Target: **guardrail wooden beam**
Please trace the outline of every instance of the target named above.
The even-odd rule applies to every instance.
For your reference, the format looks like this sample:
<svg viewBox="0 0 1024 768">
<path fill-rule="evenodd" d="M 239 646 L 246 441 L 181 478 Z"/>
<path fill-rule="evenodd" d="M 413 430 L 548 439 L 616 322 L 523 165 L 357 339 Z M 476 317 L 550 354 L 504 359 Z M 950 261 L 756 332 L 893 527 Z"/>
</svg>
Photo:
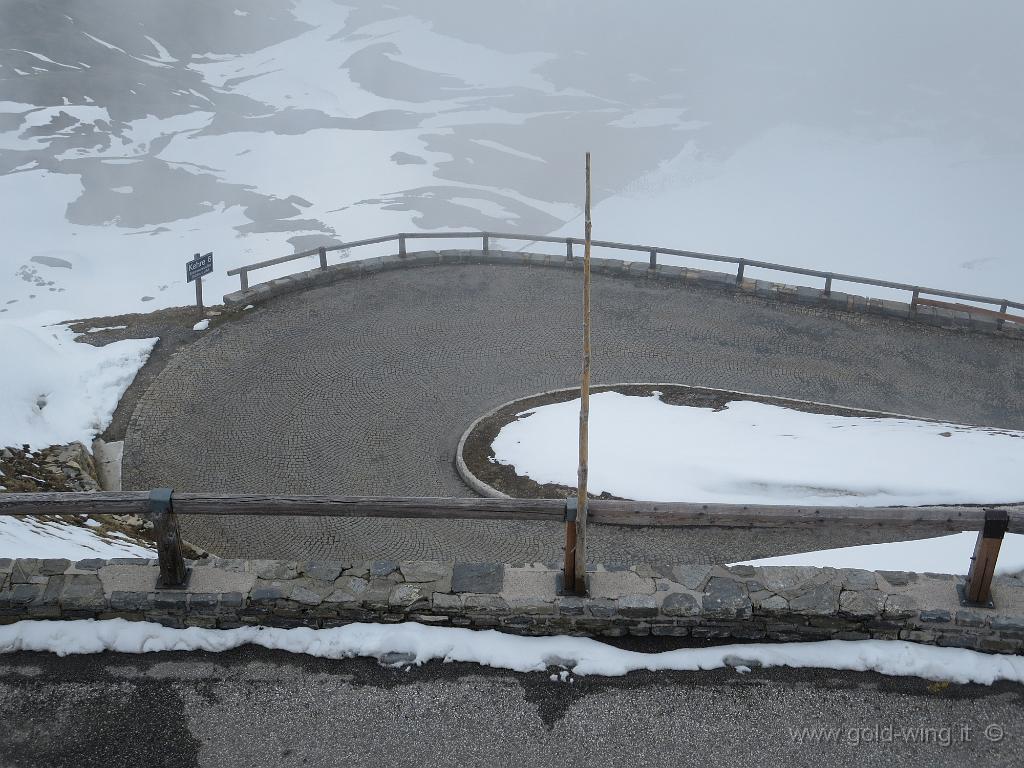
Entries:
<svg viewBox="0 0 1024 768">
<path fill-rule="evenodd" d="M 590 521 L 596 524 L 665 527 L 692 526 L 719 527 L 810 528 L 839 526 L 934 532 L 979 531 L 985 526 L 986 510 L 1004 510 L 1007 515 L 1007 532 L 1024 534 L 1024 503 L 906 507 L 847 507 L 715 504 L 590 499 L 588 503 Z M 177 515 L 249 515 L 282 517 L 299 516 L 564 521 L 564 499 L 511 499 L 416 497 L 374 497 L 183 493 L 174 494 L 174 509 Z M 120 492 L 20 493 L 0 494 L 0 516 L 23 515 L 63 515 L 147 514 L 149 510 L 149 491 L 126 491 Z"/>
<path fill-rule="evenodd" d="M 833 280 L 849 283 L 906 291 L 912 293 L 911 310 L 916 312 L 918 296 L 927 295 L 1000 306 L 999 313 L 1006 313 L 1009 308 L 1024 309 L 1024 303 L 990 297 L 932 288 L 860 276 L 835 273 L 768 262 L 737 258 L 708 253 L 610 241 L 593 240 L 592 245 L 596 247 L 661 254 L 719 263 L 736 264 L 740 274 L 745 266 L 792 274 L 826 279 L 824 296 L 830 295 Z M 581 239 L 511 233 L 460 232 L 422 232 L 393 234 L 329 246 L 326 251 L 346 249 L 395 240 L 399 241 L 399 255 L 406 256 L 408 239 L 480 238 L 565 244 L 567 259 L 572 260 L 572 245 L 584 243 Z M 318 254 L 319 248 L 246 265 L 228 270 L 227 275 L 240 275 L 243 289 L 248 288 L 247 272 Z M 489 242 L 485 242 L 484 252 L 489 251 Z"/>
</svg>

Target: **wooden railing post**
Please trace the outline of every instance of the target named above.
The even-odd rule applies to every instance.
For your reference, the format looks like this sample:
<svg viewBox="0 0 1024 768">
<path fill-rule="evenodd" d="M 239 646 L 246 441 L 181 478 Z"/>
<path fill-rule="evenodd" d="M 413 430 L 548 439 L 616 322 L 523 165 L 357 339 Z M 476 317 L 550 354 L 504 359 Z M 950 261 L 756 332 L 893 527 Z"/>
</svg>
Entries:
<svg viewBox="0 0 1024 768">
<path fill-rule="evenodd" d="M 654 270 L 657 266 L 657 249 L 651 249 L 649 253 L 649 269 Z"/>
<path fill-rule="evenodd" d="M 912 298 L 910 306 L 911 313 L 915 313 L 917 310 L 918 301 L 920 292 L 919 289 L 915 288 L 912 294 Z"/>
<path fill-rule="evenodd" d="M 241 290 L 247 290 L 249 286 L 248 283 L 248 272 L 244 270 L 239 272 L 240 284 Z"/>
<path fill-rule="evenodd" d="M 482 233 L 482 239 L 483 253 L 489 253 L 489 237 L 488 233 Z"/>
<path fill-rule="evenodd" d="M 983 528 L 979 531 L 974 553 L 964 587 L 965 602 L 977 604 L 987 604 L 990 600 L 991 585 L 997 558 L 1004 535 L 1009 523 L 1007 510 L 986 510 Z"/>
<path fill-rule="evenodd" d="M 173 511 L 172 498 L 173 488 L 159 488 L 151 491 L 149 516 L 153 523 L 153 529 L 156 540 L 159 563 L 159 578 L 157 584 L 157 589 L 181 589 L 185 587 L 188 576 L 181 551 L 180 540 L 176 516 Z"/>
<path fill-rule="evenodd" d="M 328 265 L 327 264 L 327 257 L 326 248 L 322 245 L 318 250 L 320 265 L 320 269 L 326 269 Z"/>
<path fill-rule="evenodd" d="M 736 279 L 736 283 L 739 284 L 743 281 L 745 262 L 741 259 L 738 264 Z"/>
<path fill-rule="evenodd" d="M 405 234 L 399 234 L 398 241 L 399 239 L 399 256 L 403 257 L 406 256 L 406 241 Z"/>
<path fill-rule="evenodd" d="M 832 275 L 827 275 L 824 290 L 824 296 L 831 296 L 832 280 Z"/>
<path fill-rule="evenodd" d="M 566 255 L 567 261 L 573 261 L 574 258 L 572 246 L 572 242 L 571 238 L 566 238 Z"/>
<path fill-rule="evenodd" d="M 1008 301 L 1004 300 L 1001 305 L 999 310 L 1001 314 L 1007 313 L 1008 309 Z M 997 320 L 997 328 L 1002 328 L 1005 321 L 1002 317 Z"/>
<path fill-rule="evenodd" d="M 576 551 L 577 545 L 576 526 L 578 506 L 578 498 L 570 497 L 565 500 L 565 511 L 564 515 L 565 527 L 565 540 L 562 585 L 562 591 L 566 594 L 576 594 Z"/>
</svg>

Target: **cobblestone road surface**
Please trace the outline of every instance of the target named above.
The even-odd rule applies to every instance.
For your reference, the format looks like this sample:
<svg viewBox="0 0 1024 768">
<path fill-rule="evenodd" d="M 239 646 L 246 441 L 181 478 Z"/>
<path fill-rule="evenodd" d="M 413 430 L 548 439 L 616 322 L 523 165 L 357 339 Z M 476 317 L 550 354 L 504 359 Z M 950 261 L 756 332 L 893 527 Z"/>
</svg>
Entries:
<svg viewBox="0 0 1024 768">
<path fill-rule="evenodd" d="M 454 471 L 453 456 L 459 435 L 475 417 L 503 402 L 547 389 L 574 385 L 579 374 L 580 274 L 541 267 L 502 265 L 440 265 L 381 272 L 270 300 L 213 331 L 176 355 L 142 398 L 129 427 L 125 447 L 125 488 L 171 487 L 196 491 L 472 496 Z M 732 389 L 995 426 L 1024 428 L 1024 362 L 1021 341 L 933 328 L 895 320 L 808 308 L 679 284 L 594 275 L 594 383 L 662 381 Z M 556 524 L 251 518 L 226 520 L 196 518 L 182 521 L 185 537 L 223 556 L 555 561 L 561 557 L 561 526 Z M 881 540 L 878 533 L 621 529 L 596 527 L 588 540 L 591 561 L 718 562 Z"/>
</svg>

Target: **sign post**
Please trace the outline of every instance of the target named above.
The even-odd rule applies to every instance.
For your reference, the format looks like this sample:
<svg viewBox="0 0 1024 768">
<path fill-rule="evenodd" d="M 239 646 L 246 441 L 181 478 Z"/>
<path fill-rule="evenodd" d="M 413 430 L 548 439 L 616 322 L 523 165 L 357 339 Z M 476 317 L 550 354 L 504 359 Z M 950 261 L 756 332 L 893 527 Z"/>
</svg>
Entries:
<svg viewBox="0 0 1024 768">
<path fill-rule="evenodd" d="M 202 285 L 202 277 L 207 274 L 213 272 L 213 253 L 211 252 L 201 256 L 198 252 L 195 254 L 193 259 L 186 263 L 186 268 L 187 282 L 195 281 L 196 285 L 196 303 L 199 308 L 203 308 Z"/>
</svg>

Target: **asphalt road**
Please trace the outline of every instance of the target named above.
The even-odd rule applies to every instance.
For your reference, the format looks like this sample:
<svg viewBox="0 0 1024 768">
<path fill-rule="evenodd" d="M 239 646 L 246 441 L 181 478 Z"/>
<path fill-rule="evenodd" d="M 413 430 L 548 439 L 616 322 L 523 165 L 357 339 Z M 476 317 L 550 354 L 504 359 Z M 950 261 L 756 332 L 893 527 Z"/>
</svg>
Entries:
<svg viewBox="0 0 1024 768">
<path fill-rule="evenodd" d="M 549 672 L 520 674 L 463 664 L 434 663 L 411 669 L 384 668 L 372 659 L 329 660 L 248 647 L 220 654 L 199 653 L 109 654 L 60 658 L 49 654 L 21 653 L 0 657 L 0 767 L 5 768 L 77 768 L 229 766 L 465 766 L 574 765 L 831 766 L 1019 766 L 1024 737 L 1024 690 L 1019 686 L 936 685 L 919 680 L 830 671 L 756 670 L 742 675 L 732 670 L 694 673 L 635 673 L 623 678 L 575 677 L 571 683 L 551 682 Z M 802 729 L 838 729 L 828 742 L 800 733 Z"/>
<path fill-rule="evenodd" d="M 210 332 L 176 353 L 140 400 L 126 433 L 124 473 L 125 488 L 171 487 L 195 491 L 434 496 L 472 496 L 455 471 L 452 460 L 460 434 L 477 416 L 506 401 L 577 382 L 580 363 L 580 289 L 578 273 L 549 268 L 506 265 L 452 265 L 397 269 L 273 299 Z M 594 383 L 661 381 L 724 388 L 994 426 L 1024 428 L 1024 359 L 1021 341 L 940 329 L 896 320 L 804 307 L 680 284 L 594 275 Z M 504 561 L 558 561 L 563 537 L 559 524 L 352 519 L 204 519 L 183 520 L 185 538 L 221 555 L 242 557 Z M 587 540 L 590 560 L 608 562 L 721 562 L 884 540 L 884 534 L 865 532 L 650 530 L 594 527 Z"/>
</svg>

